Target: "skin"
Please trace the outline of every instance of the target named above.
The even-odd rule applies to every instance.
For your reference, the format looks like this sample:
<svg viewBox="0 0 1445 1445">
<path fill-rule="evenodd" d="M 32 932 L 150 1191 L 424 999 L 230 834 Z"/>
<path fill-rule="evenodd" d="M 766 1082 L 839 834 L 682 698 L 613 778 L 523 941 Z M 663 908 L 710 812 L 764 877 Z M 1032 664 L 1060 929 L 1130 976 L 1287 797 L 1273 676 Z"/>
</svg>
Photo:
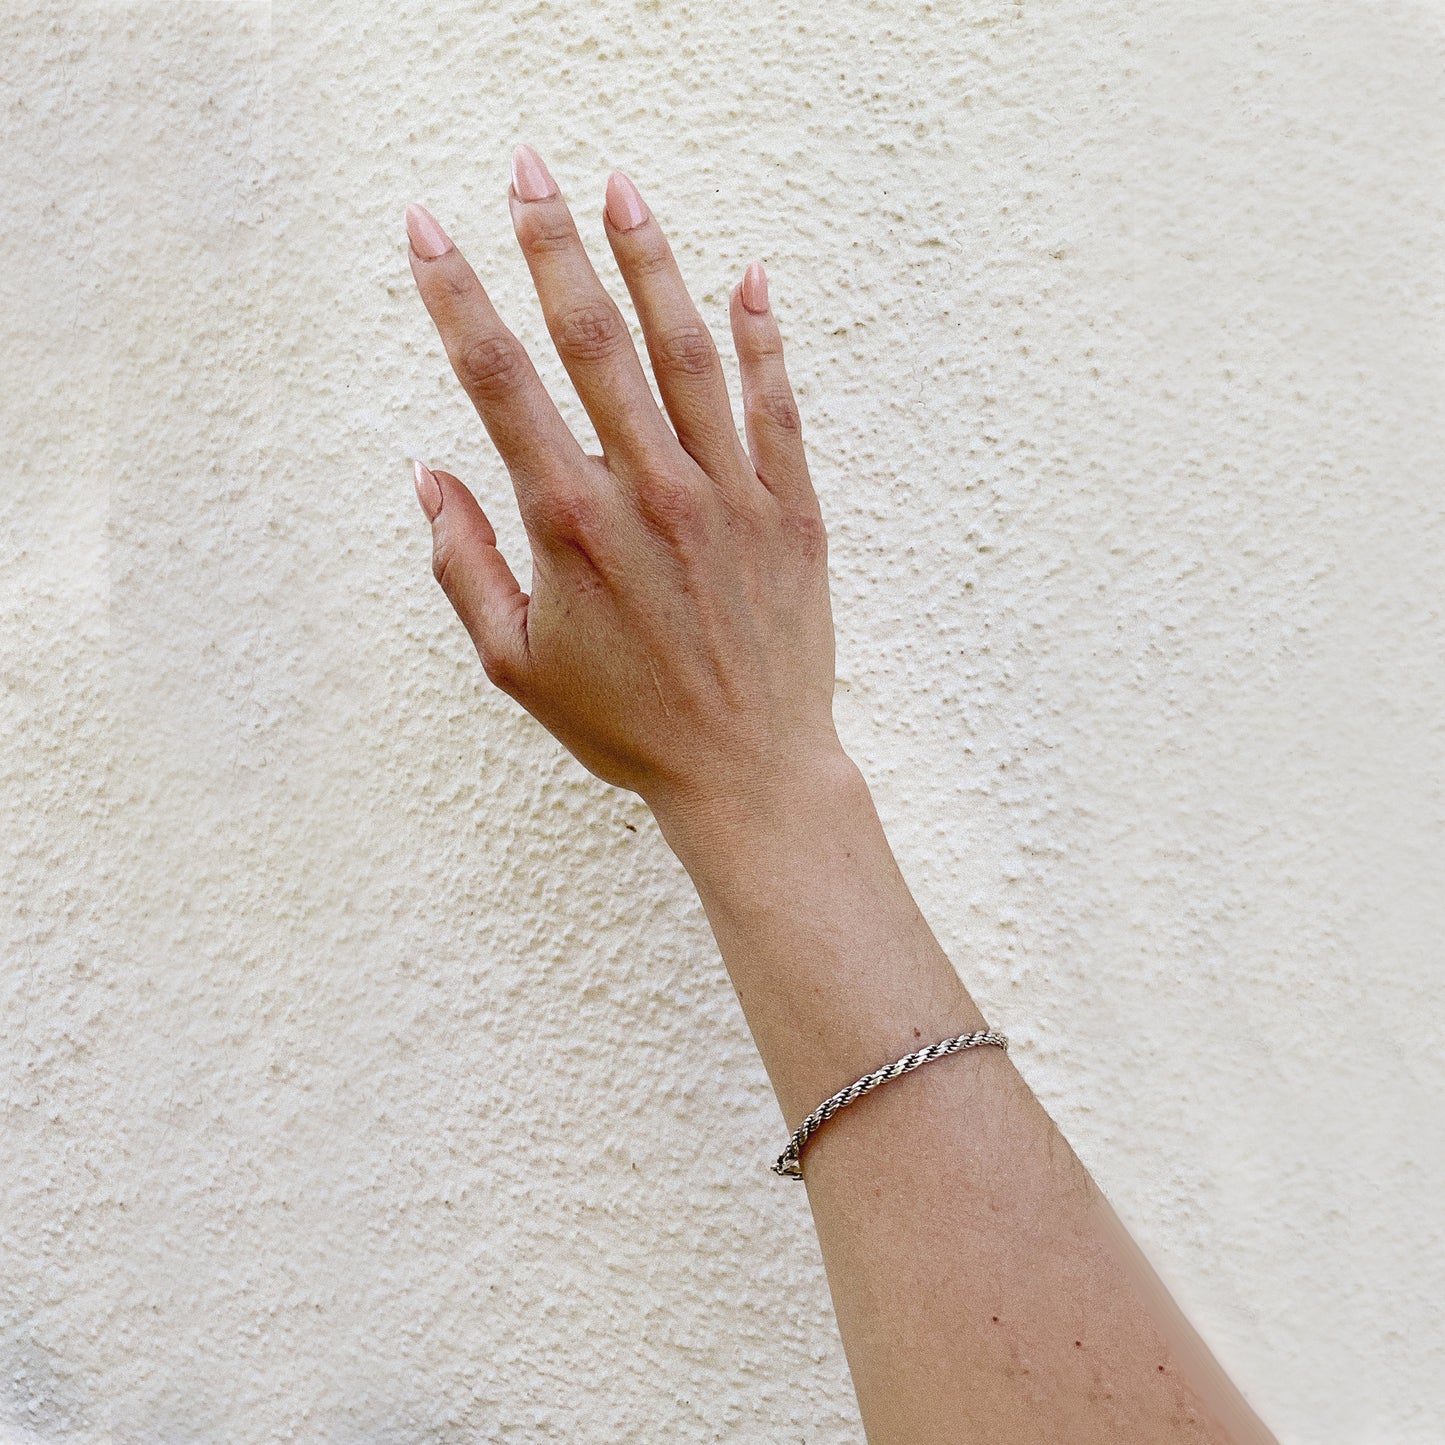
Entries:
<svg viewBox="0 0 1445 1445">
<path fill-rule="evenodd" d="M 535 153 L 520 147 L 509 200 L 515 229 L 557 351 L 597 432 L 603 455 L 585 455 L 464 258 L 420 207 L 408 209 L 412 273 L 456 373 L 508 469 L 533 555 L 533 593 L 523 594 L 478 501 L 454 474 L 417 469 L 417 492 L 433 530 L 433 571 L 472 639 L 488 677 L 536 717 L 597 777 L 639 793 L 694 881 L 790 1130 L 820 1101 L 860 1075 L 933 1041 L 988 1027 L 919 911 L 895 862 L 863 777 L 842 748 L 833 721 L 834 648 L 825 530 L 807 464 L 778 325 L 754 271 L 731 293 L 730 322 L 741 378 L 747 444 L 735 431 L 723 367 L 657 223 L 623 177 L 610 178 L 603 226 L 635 307 L 664 409 L 658 409 L 623 316 L 596 276 L 567 207 Z M 863 1422 L 870 1442 L 1264 1442 L 1272 1440 L 1184 1321 L 1005 1052 L 987 1046 L 946 1057 L 877 1089 L 830 1120 L 803 1151 L 804 1178 Z"/>
</svg>

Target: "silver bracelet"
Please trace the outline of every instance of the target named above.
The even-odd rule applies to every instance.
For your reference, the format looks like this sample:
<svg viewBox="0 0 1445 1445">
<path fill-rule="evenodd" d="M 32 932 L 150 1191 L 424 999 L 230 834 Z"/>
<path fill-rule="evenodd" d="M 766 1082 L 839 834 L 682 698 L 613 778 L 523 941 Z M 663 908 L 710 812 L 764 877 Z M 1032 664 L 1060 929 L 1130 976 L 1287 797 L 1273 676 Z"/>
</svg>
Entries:
<svg viewBox="0 0 1445 1445">
<path fill-rule="evenodd" d="M 803 1178 L 800 1160 L 801 1151 L 814 1133 L 835 1114 L 878 1086 L 935 1060 L 962 1050 L 984 1045 L 995 1046 L 1006 1051 L 1009 1042 L 1003 1034 L 985 1030 L 945 1040 L 921 1049 L 860 1078 L 826 1100 L 807 1116 L 792 1136 L 786 1149 L 770 1167 L 781 1177 Z"/>
</svg>

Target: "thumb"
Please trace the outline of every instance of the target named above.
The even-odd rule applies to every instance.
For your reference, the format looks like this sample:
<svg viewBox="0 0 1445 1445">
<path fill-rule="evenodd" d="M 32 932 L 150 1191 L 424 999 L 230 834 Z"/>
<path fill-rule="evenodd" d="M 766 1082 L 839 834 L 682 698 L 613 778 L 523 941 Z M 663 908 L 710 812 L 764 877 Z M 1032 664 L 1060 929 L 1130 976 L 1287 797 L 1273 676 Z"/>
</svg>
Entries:
<svg viewBox="0 0 1445 1445">
<path fill-rule="evenodd" d="M 414 476 L 418 498 L 433 530 L 433 573 L 472 639 L 489 680 L 511 694 L 523 683 L 529 660 L 527 637 L 527 608 L 529 599 L 497 547 L 495 530 L 468 488 L 451 473 L 432 470 L 416 460 Z"/>
</svg>

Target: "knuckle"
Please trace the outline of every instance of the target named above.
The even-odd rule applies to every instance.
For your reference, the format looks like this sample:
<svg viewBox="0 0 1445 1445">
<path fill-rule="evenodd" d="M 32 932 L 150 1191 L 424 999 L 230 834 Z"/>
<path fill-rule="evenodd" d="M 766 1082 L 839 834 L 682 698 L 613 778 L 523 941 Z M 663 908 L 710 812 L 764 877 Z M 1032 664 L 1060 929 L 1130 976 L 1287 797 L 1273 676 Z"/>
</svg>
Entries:
<svg viewBox="0 0 1445 1445">
<path fill-rule="evenodd" d="M 754 365 L 759 365 L 778 362 L 783 358 L 784 352 L 781 336 L 775 329 L 770 328 L 761 334 L 748 334 L 739 338 L 739 350 L 741 358 Z"/>
<path fill-rule="evenodd" d="M 636 277 L 649 280 L 669 273 L 675 265 L 671 251 L 666 242 L 659 238 L 658 244 L 644 244 L 638 248 L 631 259 L 631 269 Z"/>
<path fill-rule="evenodd" d="M 754 410 L 757 417 L 778 432 L 794 436 L 801 434 L 801 417 L 795 401 L 790 391 L 785 389 L 771 389 L 761 392 L 756 398 Z"/>
<path fill-rule="evenodd" d="M 444 591 L 450 596 L 449 584 L 453 565 L 453 552 L 443 538 L 436 538 L 433 543 L 432 558 L 432 571 L 434 578 Z"/>
<path fill-rule="evenodd" d="M 663 474 L 648 478 L 638 490 L 638 508 L 644 524 L 664 542 L 676 550 L 688 550 L 701 541 L 707 529 L 707 519 L 701 497 L 692 484 L 672 474 Z"/>
<path fill-rule="evenodd" d="M 826 560 L 827 552 L 826 529 L 821 517 L 815 513 L 791 511 L 783 515 L 781 522 L 784 535 L 794 552 L 805 562 L 811 564 Z"/>
<path fill-rule="evenodd" d="M 600 499 L 590 492 L 575 488 L 567 488 L 550 491 L 540 499 L 541 521 L 554 538 L 571 544 L 584 546 L 594 545 L 600 533 L 603 509 Z"/>
<path fill-rule="evenodd" d="M 556 344 L 564 359 L 580 362 L 602 362 L 614 358 L 628 337 L 620 316 L 613 308 L 601 302 L 588 302 L 576 306 L 558 318 L 554 335 Z"/>
<path fill-rule="evenodd" d="M 736 541 L 745 548 L 750 555 L 761 555 L 776 543 L 778 517 L 776 500 L 762 486 L 747 489 L 741 496 L 726 496 L 727 525 L 735 532 Z"/>
<path fill-rule="evenodd" d="M 475 645 L 485 674 L 490 682 L 500 690 L 510 693 L 514 692 L 518 684 L 518 676 L 513 657 L 510 652 L 499 646 L 490 636 L 485 636 Z"/>
<path fill-rule="evenodd" d="M 455 252 L 437 267 L 435 283 L 444 297 L 453 304 L 470 301 L 480 287 L 470 266 L 464 264 L 445 264 L 453 259 Z"/>
<path fill-rule="evenodd" d="M 547 255 L 569 250 L 580 243 L 573 222 L 564 210 L 560 212 L 549 207 L 527 206 L 523 211 L 517 225 L 517 238 L 524 251 L 537 255 Z"/>
<path fill-rule="evenodd" d="M 522 376 L 522 349 L 512 337 L 491 334 L 470 339 L 457 352 L 456 368 L 463 385 L 468 392 L 485 400 L 501 398 L 515 388 Z"/>
<path fill-rule="evenodd" d="M 657 344 L 658 363 L 666 370 L 691 377 L 710 375 L 719 364 L 715 345 L 707 328 L 700 320 L 680 324 L 661 336 Z"/>
</svg>

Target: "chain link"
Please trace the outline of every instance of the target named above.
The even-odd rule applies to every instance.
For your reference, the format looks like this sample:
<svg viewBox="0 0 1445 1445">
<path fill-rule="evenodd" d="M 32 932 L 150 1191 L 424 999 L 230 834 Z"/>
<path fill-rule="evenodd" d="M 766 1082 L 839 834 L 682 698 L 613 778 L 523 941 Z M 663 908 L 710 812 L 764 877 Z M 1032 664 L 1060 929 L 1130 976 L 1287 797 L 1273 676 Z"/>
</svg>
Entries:
<svg viewBox="0 0 1445 1445">
<path fill-rule="evenodd" d="M 1004 1034 L 985 1030 L 941 1041 L 919 1050 L 864 1076 L 828 1098 L 806 1117 L 792 1136 L 786 1149 L 770 1167 L 780 1177 L 803 1178 L 800 1160 L 801 1151 L 815 1132 L 835 1114 L 878 1086 L 942 1057 L 970 1048 L 987 1045 L 1007 1050 L 1009 1042 Z"/>
</svg>

